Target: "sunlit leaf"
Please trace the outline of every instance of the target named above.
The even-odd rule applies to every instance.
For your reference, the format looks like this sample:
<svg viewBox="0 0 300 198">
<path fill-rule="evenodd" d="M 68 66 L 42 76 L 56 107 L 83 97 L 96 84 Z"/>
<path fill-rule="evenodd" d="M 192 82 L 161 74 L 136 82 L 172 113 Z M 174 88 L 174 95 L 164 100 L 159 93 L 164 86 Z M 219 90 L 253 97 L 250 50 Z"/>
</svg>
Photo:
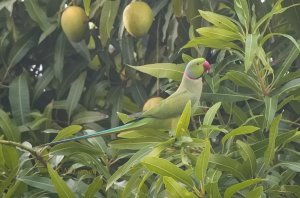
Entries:
<svg viewBox="0 0 300 198">
<path fill-rule="evenodd" d="M 227 30 L 222 28 L 212 26 L 210 27 L 203 27 L 196 29 L 197 32 L 203 36 L 207 37 L 208 38 L 213 38 L 219 40 L 231 41 L 238 40 L 242 40 L 241 36 L 238 33 Z"/>
<path fill-rule="evenodd" d="M 55 193 L 56 191 L 51 181 L 48 177 L 42 177 L 34 175 L 30 175 L 32 176 L 25 176 L 16 178 L 18 179 L 18 180 L 23 182 L 30 186 L 44 190 L 50 192 Z"/>
<path fill-rule="evenodd" d="M 189 132 L 188 133 L 188 128 L 190 121 L 192 108 L 191 105 L 191 101 L 189 100 L 185 106 L 185 107 L 181 115 L 176 128 L 176 137 L 184 136 L 188 136 Z"/>
<path fill-rule="evenodd" d="M 79 132 L 82 128 L 81 126 L 77 125 L 73 125 L 69 126 L 59 131 L 58 134 L 53 141 L 57 141 L 63 139 L 72 135 Z"/>
<path fill-rule="evenodd" d="M 185 187 L 181 185 L 175 180 L 171 177 L 165 176 L 163 176 L 163 181 L 165 185 L 167 192 L 167 193 L 169 197 L 178 198 L 195 198 L 198 197 L 194 194 L 188 191 Z"/>
<path fill-rule="evenodd" d="M 257 187 L 250 191 L 249 192 L 246 196 L 246 198 L 251 198 L 258 197 L 258 198 L 262 196 L 263 190 L 263 186 L 258 186 L 260 187 Z"/>
<path fill-rule="evenodd" d="M 239 140 L 238 139 L 236 143 L 239 149 L 239 153 L 240 153 L 244 160 L 244 167 L 248 169 L 252 176 L 254 176 L 256 172 L 257 167 L 256 158 L 256 157 L 253 150 L 252 149 L 248 144 L 243 142 Z"/>
<path fill-rule="evenodd" d="M 179 168 L 177 166 L 165 159 L 154 157 L 147 157 L 143 159 L 141 163 L 144 166 L 149 170 L 161 176 L 166 176 L 171 177 L 176 180 L 181 182 L 191 187 L 193 186 L 193 182 L 192 179 L 186 172 Z"/>
<path fill-rule="evenodd" d="M 156 64 L 150 64 L 138 66 L 129 66 L 132 68 L 137 70 L 148 74 L 158 78 L 169 78 L 177 81 L 181 81 L 184 72 L 185 66 L 182 64 L 178 64 L 180 65 L 169 63 L 158 63 Z"/>
<path fill-rule="evenodd" d="M 236 12 L 240 22 L 241 22 L 241 23 L 246 29 L 247 30 L 249 28 L 250 16 L 249 6 L 248 5 L 247 0 L 235 0 L 234 2 L 234 6 L 235 12 Z"/>
<path fill-rule="evenodd" d="M 126 139 L 121 139 L 110 142 L 110 146 L 115 149 L 122 149 L 137 150 L 149 145 L 154 144 L 156 144 L 162 141 L 160 138 L 152 137 L 144 137 L 146 138 L 142 138 Z"/>
<path fill-rule="evenodd" d="M 247 72 L 249 70 L 253 63 L 253 59 L 255 58 L 257 52 L 258 46 L 258 41 L 259 35 L 255 34 L 249 34 L 246 36 L 245 49 L 245 60 L 244 58 L 245 70 Z"/>
<path fill-rule="evenodd" d="M 212 123 L 215 117 L 217 112 L 219 109 L 221 105 L 221 102 L 219 102 L 215 104 L 211 107 L 209 109 L 206 113 L 203 121 L 203 125 L 208 125 L 206 126 L 212 125 Z M 209 130 L 207 129 L 205 129 L 204 132 L 207 137 L 208 135 Z"/>
<path fill-rule="evenodd" d="M 255 132 L 258 130 L 259 130 L 259 128 L 254 126 L 246 125 L 248 126 L 241 126 L 235 129 L 234 129 L 223 137 L 222 140 L 222 144 L 224 144 L 226 140 L 227 140 L 232 137 L 239 135 L 243 135 Z"/>
<path fill-rule="evenodd" d="M 103 181 L 102 176 L 97 176 L 97 177 L 93 179 L 93 181 L 89 186 L 86 192 L 85 193 L 85 198 L 94 198 L 96 194 L 101 188 L 103 184 Z"/>
<path fill-rule="evenodd" d="M 265 124 L 268 129 L 275 116 L 275 114 L 277 110 L 278 97 L 276 96 L 270 97 L 266 96 L 264 99 L 265 105 L 265 117 L 264 115 L 265 120 Z"/>
</svg>

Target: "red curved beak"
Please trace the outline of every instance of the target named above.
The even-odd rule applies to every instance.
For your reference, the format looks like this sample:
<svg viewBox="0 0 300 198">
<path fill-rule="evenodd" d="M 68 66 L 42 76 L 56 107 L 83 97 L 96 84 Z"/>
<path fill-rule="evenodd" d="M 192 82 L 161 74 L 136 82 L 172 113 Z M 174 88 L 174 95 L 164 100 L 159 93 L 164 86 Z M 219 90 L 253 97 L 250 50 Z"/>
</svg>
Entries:
<svg viewBox="0 0 300 198">
<path fill-rule="evenodd" d="M 211 66 L 209 62 L 207 61 L 205 61 L 203 65 L 204 67 L 205 72 L 208 73 L 211 68 Z"/>
</svg>

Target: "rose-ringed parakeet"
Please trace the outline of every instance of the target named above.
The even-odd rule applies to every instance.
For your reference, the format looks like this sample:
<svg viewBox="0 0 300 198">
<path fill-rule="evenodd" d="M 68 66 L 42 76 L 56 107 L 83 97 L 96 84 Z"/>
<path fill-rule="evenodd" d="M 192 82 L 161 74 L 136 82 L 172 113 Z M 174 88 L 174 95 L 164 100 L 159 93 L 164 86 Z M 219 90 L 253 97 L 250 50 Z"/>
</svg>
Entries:
<svg viewBox="0 0 300 198">
<path fill-rule="evenodd" d="M 177 90 L 171 95 L 167 98 L 163 100 L 155 107 L 144 112 L 138 113 L 134 115 L 135 120 L 121 126 L 101 131 L 91 134 L 70 138 L 52 142 L 45 144 L 46 145 L 53 145 L 61 143 L 66 142 L 95 137 L 103 135 L 127 131 L 142 128 L 163 129 L 167 130 L 171 130 L 176 124 L 188 101 L 191 101 L 192 108 L 194 111 L 196 106 L 197 106 L 201 96 L 202 90 L 202 76 L 210 70 L 210 64 L 203 58 L 198 58 L 190 61 L 186 66 L 183 76 L 182 80 Z"/>
</svg>

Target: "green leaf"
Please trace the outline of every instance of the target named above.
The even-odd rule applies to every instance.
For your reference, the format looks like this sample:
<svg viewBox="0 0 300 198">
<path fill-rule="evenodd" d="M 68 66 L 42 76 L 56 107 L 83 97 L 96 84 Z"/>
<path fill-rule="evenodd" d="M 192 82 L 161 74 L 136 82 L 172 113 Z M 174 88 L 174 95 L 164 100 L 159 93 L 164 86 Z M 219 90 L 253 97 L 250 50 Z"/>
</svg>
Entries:
<svg viewBox="0 0 300 198">
<path fill-rule="evenodd" d="M 214 119 L 217 112 L 221 105 L 221 102 L 219 102 L 215 104 L 211 107 L 209 109 L 206 113 L 203 121 L 203 125 L 209 126 L 213 124 L 212 123 Z M 206 138 L 209 134 L 208 135 L 209 129 L 206 129 L 205 128 L 204 133 L 206 136 Z"/>
<path fill-rule="evenodd" d="M 299 173 L 300 171 L 300 163 L 298 162 L 290 162 L 284 161 L 286 162 L 281 162 L 275 165 L 278 166 L 279 166 L 287 168 L 295 172 Z"/>
<path fill-rule="evenodd" d="M 110 142 L 110 144 L 111 148 L 116 149 L 122 149 L 137 150 L 142 148 L 146 146 L 156 144 L 162 141 L 160 138 L 152 137 L 146 137 L 144 138 L 125 139 L 121 139 Z"/>
<path fill-rule="evenodd" d="M 36 43 L 37 37 L 36 38 L 36 33 L 34 33 L 31 31 L 27 33 L 20 39 L 18 40 L 17 41 L 13 46 L 9 53 L 8 58 L 8 67 L 9 69 L 15 66 L 18 62 L 22 60 L 24 56 L 28 53 L 29 50 L 33 48 Z"/>
<path fill-rule="evenodd" d="M 102 45 L 105 46 L 107 42 L 107 41 L 110 37 L 110 33 L 113 28 L 113 25 L 118 12 L 120 1 L 121 0 L 117 0 L 113 1 L 105 1 L 101 13 L 99 24 L 99 33 Z"/>
<path fill-rule="evenodd" d="M 87 74 L 88 73 L 84 72 L 79 75 L 79 77 L 72 83 L 67 99 L 67 110 L 66 108 L 69 118 L 70 118 L 73 112 L 77 106 L 79 101 L 81 97 L 82 92 L 84 87 L 85 81 Z"/>
<path fill-rule="evenodd" d="M 30 112 L 30 100 L 29 89 L 27 80 L 26 75 L 26 73 L 23 73 L 12 81 L 9 87 L 9 99 L 14 119 L 18 125 L 24 124 L 28 122 L 29 118 L 28 116 Z"/>
<path fill-rule="evenodd" d="M 209 162 L 213 165 L 215 165 L 217 170 L 225 171 L 240 179 L 246 179 L 245 173 L 246 172 L 242 170 L 242 166 L 238 161 L 225 156 L 221 155 L 214 154 L 213 156 L 211 153 Z"/>
<path fill-rule="evenodd" d="M 300 85 L 300 78 L 299 78 L 292 80 L 287 83 L 283 86 L 276 90 L 272 95 L 276 95 L 280 97 L 282 97 L 288 93 L 295 90 L 299 89 Z"/>
<path fill-rule="evenodd" d="M 257 100 L 257 99 L 249 95 L 243 94 L 245 95 L 240 95 L 242 94 L 234 92 L 230 93 L 230 92 L 225 93 L 225 89 L 224 88 L 224 93 L 212 93 L 202 92 L 202 96 L 201 96 L 204 101 L 208 101 L 219 102 L 217 101 L 226 102 L 236 102 L 250 100 Z"/>
<path fill-rule="evenodd" d="M 193 182 L 191 176 L 186 173 L 186 172 L 179 168 L 177 166 L 165 159 L 160 158 L 156 157 L 145 157 L 141 162 L 144 167 L 153 172 L 161 176 L 166 176 L 171 177 L 176 180 L 189 186 L 189 187 L 193 187 Z"/>
<path fill-rule="evenodd" d="M 245 56 L 244 60 L 245 70 L 246 72 L 251 68 L 252 64 L 257 52 L 258 46 L 258 41 L 259 35 L 255 34 L 249 34 L 246 36 L 245 49 Z"/>
<path fill-rule="evenodd" d="M 209 38 L 213 38 L 219 40 L 231 41 L 238 40 L 242 40 L 241 36 L 238 33 L 227 30 L 226 29 L 213 26 L 209 27 L 203 27 L 196 29 L 197 32 L 203 36 Z"/>
<path fill-rule="evenodd" d="M 226 49 L 230 48 L 235 49 L 241 51 L 241 48 L 237 45 L 229 41 L 219 39 L 203 36 L 199 37 L 197 37 L 190 40 L 187 44 L 182 47 L 185 48 L 189 48 L 196 47 L 199 45 L 203 45 L 206 47 L 220 49 Z"/>
<path fill-rule="evenodd" d="M 239 28 L 232 22 L 232 19 L 223 15 L 217 14 L 213 12 L 208 11 L 204 11 L 200 10 L 200 14 L 204 19 L 218 27 L 220 27 L 228 30 L 234 32 L 239 32 Z"/>
<path fill-rule="evenodd" d="M 130 177 L 124 189 L 123 190 L 121 198 L 129 198 L 133 197 L 138 194 L 137 189 L 141 183 L 143 178 L 142 177 L 143 175 L 147 175 L 144 173 L 146 172 L 143 167 L 135 171 Z"/>
<path fill-rule="evenodd" d="M 80 112 L 72 117 L 72 124 L 82 124 L 96 122 L 107 118 L 109 117 L 105 114 L 99 112 L 93 111 L 82 111 L 84 112 Z"/>
<path fill-rule="evenodd" d="M 61 32 L 56 41 L 55 47 L 54 58 L 54 68 L 53 66 L 54 76 L 61 82 L 63 79 L 63 73 L 64 61 L 64 57 L 66 42 L 67 39 L 65 37 L 63 32 Z"/>
<path fill-rule="evenodd" d="M 46 12 L 43 10 L 39 4 L 38 0 L 30 0 L 28 1 L 24 1 L 27 12 L 32 19 L 32 20 L 36 22 L 43 31 L 46 31 L 50 24 L 47 18 Z"/>
<path fill-rule="evenodd" d="M 45 71 L 41 77 L 38 77 L 37 81 L 34 87 L 33 101 L 35 101 L 41 96 L 45 89 L 47 87 L 54 77 L 54 73 L 52 69 L 52 67 L 48 67 Z"/>
<path fill-rule="evenodd" d="M 86 153 L 98 155 L 102 154 L 102 151 L 97 149 L 91 146 L 93 145 L 81 144 L 77 142 L 68 142 L 66 143 L 59 144 L 51 148 L 49 154 L 54 155 L 71 155 L 77 153 Z"/>
<path fill-rule="evenodd" d="M 52 184 L 50 179 L 46 177 L 42 177 L 35 175 L 31 175 L 29 176 L 22 176 L 17 178 L 17 180 L 21 181 L 30 186 L 50 192 L 55 193 L 56 191 L 53 185 Z"/>
<path fill-rule="evenodd" d="M 224 194 L 224 198 L 232 198 L 234 194 L 240 190 L 241 190 L 255 184 L 259 183 L 263 181 L 264 180 L 260 178 L 257 178 L 253 179 L 247 180 L 237 184 L 231 186 L 226 189 Z"/>
<path fill-rule="evenodd" d="M 73 197 L 75 198 L 75 195 L 67 185 L 64 181 L 59 175 L 51 166 L 49 163 L 47 166 L 49 174 L 51 178 L 52 183 L 54 186 L 59 196 L 60 197 L 73 198 Z"/>
<path fill-rule="evenodd" d="M 222 139 L 222 143 L 224 146 L 225 141 L 232 137 L 239 135 L 243 135 L 255 132 L 258 130 L 259 130 L 259 128 L 254 126 L 246 125 L 247 126 L 242 126 L 232 130 L 232 131 L 225 135 Z"/>
<path fill-rule="evenodd" d="M 163 176 L 163 182 L 165 185 L 167 191 L 168 197 L 177 198 L 195 198 L 198 197 L 194 194 L 188 191 L 185 187 L 181 185 L 175 180 L 171 177 L 165 176 Z"/>
<path fill-rule="evenodd" d="M 15 142 L 19 142 L 20 140 L 20 134 L 19 130 L 16 125 L 12 122 L 7 114 L 1 108 L 0 111 L 0 127 L 1 131 L 5 136 L 7 140 L 10 140 Z"/>
<path fill-rule="evenodd" d="M 282 114 L 280 114 L 272 121 L 269 132 L 269 141 L 268 146 L 264 153 L 264 161 L 266 165 L 271 165 L 272 163 L 272 161 L 275 155 L 275 147 L 276 139 L 278 135 L 278 130 L 280 119 L 281 121 Z"/>
<path fill-rule="evenodd" d="M 237 15 L 239 19 L 239 20 L 241 23 L 246 29 L 246 31 L 249 27 L 249 23 L 251 18 L 250 17 L 250 13 L 248 5 L 247 0 L 235 0 L 234 3 L 234 8 Z"/>
<path fill-rule="evenodd" d="M 254 176 L 256 172 L 257 167 L 256 158 L 256 157 L 253 150 L 248 144 L 243 142 L 239 140 L 238 139 L 236 143 L 239 149 L 238 150 L 241 156 L 243 157 L 244 161 L 245 168 L 248 169 L 251 174 L 251 176 Z"/>
<path fill-rule="evenodd" d="M 274 84 L 277 86 L 281 84 L 282 77 L 283 78 L 286 74 L 286 73 L 292 65 L 293 63 L 299 55 L 300 53 L 297 47 L 295 46 L 293 46 L 293 47 L 290 51 L 287 56 L 284 60 L 284 61 L 281 65 L 275 72 Z"/>
<path fill-rule="evenodd" d="M 71 42 L 70 40 L 70 43 L 73 47 L 77 53 L 79 53 L 84 59 L 85 57 L 86 62 L 87 60 L 89 64 L 91 61 L 91 57 L 90 52 L 86 43 L 83 39 L 82 41 L 78 42 Z"/>
<path fill-rule="evenodd" d="M 58 24 L 56 23 L 52 23 L 52 25 L 51 23 L 49 27 L 47 27 L 47 28 L 40 36 L 38 42 L 38 44 L 40 44 L 52 33 L 56 30 L 57 27 L 58 29 Z"/>
<path fill-rule="evenodd" d="M 168 78 L 172 79 L 176 81 L 181 81 L 185 68 L 186 67 L 182 64 L 178 64 L 166 63 L 159 63 L 155 64 L 150 64 L 138 66 L 128 66 L 130 67 L 144 73 L 146 73 L 153 76 L 157 78 Z"/>
<path fill-rule="evenodd" d="M 263 190 L 263 186 L 260 186 L 253 189 L 254 190 L 249 191 L 249 194 L 248 192 L 245 198 L 255 198 L 253 197 L 257 198 L 255 197 L 259 198 L 262 197 Z"/>
<path fill-rule="evenodd" d="M 89 186 L 85 193 L 85 196 L 83 197 L 88 198 L 94 198 L 96 194 L 101 188 L 103 185 L 103 181 L 102 176 L 97 176 L 97 177 L 93 179 L 93 181 Z"/>
<path fill-rule="evenodd" d="M 253 32 L 258 32 L 259 28 L 267 21 L 271 19 L 274 15 L 279 14 L 284 12 L 288 9 L 299 5 L 300 4 L 293 4 L 293 5 L 282 8 L 281 5 L 281 4 L 283 1 L 284 0 L 279 0 L 275 3 L 276 4 L 272 6 L 273 8 L 270 12 L 266 14 L 256 23 L 255 27 L 253 27 Z M 269 23 L 265 24 L 268 25 L 268 24 Z"/>
<path fill-rule="evenodd" d="M 77 133 L 82 130 L 82 127 L 79 125 L 72 125 L 70 126 L 69 126 L 59 131 L 58 134 L 53 141 L 57 141 L 63 139 L 72 135 L 76 133 Z"/>
<path fill-rule="evenodd" d="M 191 105 L 191 101 L 189 100 L 185 106 L 185 107 L 183 111 L 177 124 L 176 131 L 176 137 L 187 136 L 189 135 L 188 128 L 190 121 L 192 108 Z"/>
<path fill-rule="evenodd" d="M 136 165 L 146 156 L 153 150 L 153 146 L 152 145 L 144 148 L 135 153 L 126 163 L 119 167 L 115 173 L 108 179 L 107 183 L 106 190 L 110 188 L 117 180 L 127 173 L 130 169 Z"/>
<path fill-rule="evenodd" d="M 183 6 L 183 0 L 172 0 L 172 9 L 175 16 L 178 17 L 182 16 Z"/>
<path fill-rule="evenodd" d="M 300 186 L 298 185 L 282 185 L 284 186 L 280 186 L 288 192 L 291 192 L 295 194 L 297 196 L 295 197 L 300 197 Z"/>
<path fill-rule="evenodd" d="M 207 139 L 205 143 L 205 146 L 198 158 L 196 164 L 195 169 L 195 173 L 197 177 L 201 182 L 203 184 L 204 184 L 209 161 L 210 157 L 210 147 L 211 147 L 209 139 Z"/>
<path fill-rule="evenodd" d="M 83 0 L 84 8 L 87 16 L 89 16 L 90 12 L 90 8 L 91 0 Z"/>
<path fill-rule="evenodd" d="M 276 96 L 270 97 L 266 96 L 264 97 L 265 107 L 265 117 L 264 115 L 265 121 L 264 119 L 266 128 L 270 128 L 269 127 L 271 123 L 274 119 L 276 111 L 277 111 L 278 97 Z"/>
<path fill-rule="evenodd" d="M 300 51 L 300 47 L 296 40 L 291 36 L 287 34 L 277 33 L 270 33 L 266 35 L 266 37 L 265 35 L 261 41 L 260 41 L 262 45 L 269 39 L 274 37 L 275 36 L 281 36 L 286 38 L 290 40 L 298 50 L 298 52 Z"/>
<path fill-rule="evenodd" d="M 236 84 L 236 85 L 249 88 L 255 92 L 255 93 L 259 95 L 260 91 L 258 84 L 258 83 L 255 79 L 248 75 L 242 72 L 238 71 L 230 71 L 226 73 L 225 78 L 230 80 Z"/>
</svg>

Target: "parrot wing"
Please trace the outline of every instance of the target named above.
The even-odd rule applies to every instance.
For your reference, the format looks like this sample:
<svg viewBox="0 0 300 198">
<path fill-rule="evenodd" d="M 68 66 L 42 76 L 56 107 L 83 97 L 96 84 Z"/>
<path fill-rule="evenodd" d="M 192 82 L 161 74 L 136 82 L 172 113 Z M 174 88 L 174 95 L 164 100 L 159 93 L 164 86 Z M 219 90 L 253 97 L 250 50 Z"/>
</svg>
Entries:
<svg viewBox="0 0 300 198">
<path fill-rule="evenodd" d="M 154 118 L 165 119 L 172 118 L 180 116 L 186 104 L 190 99 L 193 105 L 194 101 L 195 103 L 192 93 L 186 90 L 178 92 L 176 92 L 167 98 L 160 102 L 160 104 L 149 110 L 142 113 L 140 117 L 150 117 Z"/>
</svg>

